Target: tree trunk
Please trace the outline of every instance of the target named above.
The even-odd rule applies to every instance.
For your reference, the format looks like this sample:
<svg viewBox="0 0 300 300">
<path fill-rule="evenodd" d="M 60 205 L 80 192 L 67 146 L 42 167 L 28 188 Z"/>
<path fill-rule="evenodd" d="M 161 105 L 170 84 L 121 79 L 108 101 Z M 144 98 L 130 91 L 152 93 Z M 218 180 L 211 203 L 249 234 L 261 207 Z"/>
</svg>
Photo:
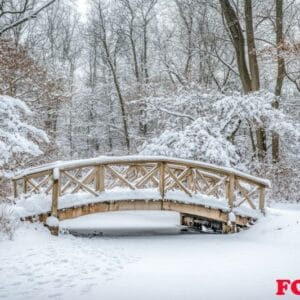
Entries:
<svg viewBox="0 0 300 300">
<path fill-rule="evenodd" d="M 263 161 L 265 158 L 267 149 L 266 144 L 266 133 L 264 128 L 261 127 L 256 130 L 257 150 L 258 159 L 261 161 Z"/>
<path fill-rule="evenodd" d="M 233 45 L 235 49 L 237 62 L 240 78 L 243 88 L 243 90 L 247 93 L 251 91 L 251 80 L 248 69 L 246 61 L 245 46 L 245 42 L 244 37 L 240 23 L 236 13 L 230 4 L 229 0 L 219 0 L 221 5 L 222 10 L 230 33 L 230 37 Z"/>
<path fill-rule="evenodd" d="M 252 0 L 244 0 L 245 21 L 249 66 L 249 70 L 247 65 L 245 47 L 245 41 L 242 29 L 238 17 L 229 0 L 219 0 L 229 30 L 232 43 L 235 49 L 239 73 L 244 92 L 247 93 L 252 91 L 256 91 L 260 89 L 259 70 L 257 59 L 254 36 L 252 8 Z M 266 133 L 264 128 L 258 128 L 256 131 L 256 147 L 259 160 L 263 161 L 266 155 Z"/>
<path fill-rule="evenodd" d="M 258 91 L 260 88 L 260 84 L 259 71 L 257 59 L 256 49 L 254 37 L 253 21 L 252 6 L 252 0 L 245 0 L 244 3 L 245 22 L 247 42 L 248 53 L 249 67 L 251 79 L 251 91 Z M 257 153 L 259 160 L 263 161 L 266 155 L 267 146 L 266 145 L 266 133 L 264 128 L 261 127 L 256 130 L 257 148 Z"/>
<path fill-rule="evenodd" d="M 110 60 L 109 59 L 109 64 L 112 72 L 113 78 L 113 79 L 117 93 L 118 96 L 121 109 L 122 120 L 123 122 L 124 135 L 126 146 L 128 153 L 130 150 L 130 142 L 128 129 L 126 112 L 125 108 L 125 104 L 121 91 L 118 79 L 116 73 L 116 72 Z"/>
<path fill-rule="evenodd" d="M 244 8 L 245 14 L 245 18 L 246 32 L 247 42 L 248 52 L 249 66 L 251 77 L 251 89 L 252 91 L 256 91 L 260 89 L 259 69 L 258 66 L 254 36 L 253 24 L 252 5 L 252 1 L 250 0 L 245 0 L 245 4 Z"/>
<path fill-rule="evenodd" d="M 120 85 L 117 74 L 116 67 L 116 47 L 114 50 L 114 57 L 112 57 L 107 40 L 106 30 L 105 23 L 101 6 L 99 1 L 99 8 L 98 6 L 99 11 L 100 25 L 102 30 L 102 34 L 99 36 L 106 55 L 107 63 L 109 67 L 112 74 L 115 87 L 119 101 L 121 111 L 121 115 L 123 126 L 125 143 L 126 145 L 127 151 L 129 154 L 130 148 L 130 143 L 128 127 L 127 120 L 127 116 L 125 107 L 125 103 L 121 90 Z"/>
<path fill-rule="evenodd" d="M 132 52 L 133 57 L 134 71 L 137 83 L 139 84 L 140 82 L 140 78 L 138 65 L 136 49 L 135 43 L 133 37 L 133 30 L 134 29 L 130 28 L 130 41 Z M 132 24 L 131 26 L 133 26 Z"/>
<path fill-rule="evenodd" d="M 273 107 L 277 109 L 279 108 L 279 99 L 281 95 L 282 88 L 285 75 L 285 62 L 284 58 L 281 54 L 281 49 L 283 45 L 284 41 L 283 32 L 283 0 L 276 0 L 276 34 L 277 56 L 277 77 L 275 90 L 275 94 L 276 98 L 273 103 Z M 273 162 L 278 162 L 280 158 L 279 138 L 278 134 L 273 132 L 272 135 L 272 158 Z"/>
<path fill-rule="evenodd" d="M 143 66 L 144 70 L 145 82 L 147 85 L 149 82 L 148 65 L 148 48 L 147 31 L 147 20 L 143 27 Z"/>
</svg>

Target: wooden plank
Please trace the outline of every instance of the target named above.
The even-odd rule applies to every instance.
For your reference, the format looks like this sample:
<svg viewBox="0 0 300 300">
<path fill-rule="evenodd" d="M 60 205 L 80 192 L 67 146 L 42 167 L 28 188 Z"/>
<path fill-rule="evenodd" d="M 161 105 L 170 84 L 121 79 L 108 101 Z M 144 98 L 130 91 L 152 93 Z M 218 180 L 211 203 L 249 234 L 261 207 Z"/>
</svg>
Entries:
<svg viewBox="0 0 300 300">
<path fill-rule="evenodd" d="M 48 170 L 40 172 L 32 173 L 23 177 L 23 178 L 25 177 L 29 179 L 41 177 L 48 175 L 51 176 L 52 174 L 52 169 L 50 170 Z"/>
<path fill-rule="evenodd" d="M 226 187 L 226 195 L 228 202 L 229 207 L 232 209 L 234 206 L 234 202 L 235 198 L 234 194 L 235 186 L 235 177 L 234 175 L 230 175 L 227 182 Z"/>
<path fill-rule="evenodd" d="M 196 180 L 197 178 L 195 170 L 191 169 L 190 176 L 189 174 L 189 179 L 188 179 L 190 182 L 190 188 L 191 188 L 193 193 L 196 193 L 197 188 L 196 185 Z"/>
<path fill-rule="evenodd" d="M 192 196 L 192 194 L 181 182 L 177 180 L 177 178 L 168 167 L 167 164 L 165 168 L 168 173 L 171 177 L 176 183 L 178 187 L 188 194 L 190 196 Z"/>
<path fill-rule="evenodd" d="M 135 190 L 136 188 L 121 175 L 111 167 L 110 166 L 106 166 L 107 169 L 110 170 L 113 175 L 123 182 L 131 188 L 129 189 Z"/>
<path fill-rule="evenodd" d="M 138 188 L 144 184 L 145 183 L 152 178 L 152 176 L 156 173 L 159 168 L 160 167 L 156 166 L 151 170 L 138 181 L 138 182 L 134 185 Z"/>
<path fill-rule="evenodd" d="M 138 166 L 139 165 L 129 165 L 124 171 L 119 174 L 129 181 L 131 181 L 135 180 L 139 173 Z"/>
<path fill-rule="evenodd" d="M 196 169 L 195 171 L 197 175 L 199 175 L 207 187 L 208 189 L 210 186 L 210 185 L 206 178 L 204 177 L 203 173 Z"/>
<path fill-rule="evenodd" d="M 255 205 L 253 203 L 248 195 L 249 191 L 248 191 L 240 185 L 239 181 L 237 179 L 236 181 L 236 185 L 237 187 L 240 191 L 251 207 L 252 209 L 256 209 Z"/>
<path fill-rule="evenodd" d="M 188 168 L 184 170 L 183 170 L 181 174 L 177 177 L 176 177 L 178 181 L 184 179 L 190 171 L 192 169 Z M 171 183 L 165 188 L 167 189 L 171 189 L 175 186 L 176 186 L 177 183 L 175 182 Z"/>
<path fill-rule="evenodd" d="M 33 192 L 37 190 L 38 191 L 40 191 L 40 187 L 47 183 L 50 179 L 50 176 L 47 176 L 47 177 L 43 179 L 38 183 L 35 182 L 35 180 L 34 182 L 32 178 L 27 180 L 27 182 L 34 188 L 29 191 L 32 192 Z"/>
<path fill-rule="evenodd" d="M 264 187 L 260 187 L 259 190 L 259 208 L 262 213 L 265 214 L 265 189 Z"/>
<path fill-rule="evenodd" d="M 160 174 L 159 181 L 159 189 L 162 201 L 164 199 L 165 193 L 165 163 L 161 162 L 159 166 L 160 171 L 159 174 Z"/>
<path fill-rule="evenodd" d="M 58 215 L 58 206 L 59 188 L 59 180 L 53 180 L 52 189 L 52 200 L 51 215 L 55 217 L 59 216 Z"/>
<path fill-rule="evenodd" d="M 203 178 L 207 177 L 214 180 L 220 180 L 224 177 L 219 175 L 209 173 L 209 172 L 204 171 L 199 169 L 195 169 L 201 178 Z"/>
<path fill-rule="evenodd" d="M 51 176 L 49 175 L 41 181 L 38 185 L 39 188 L 46 184 L 47 183 L 48 183 L 51 178 Z"/>
<path fill-rule="evenodd" d="M 255 187 L 252 191 L 248 193 L 248 197 L 250 197 L 256 192 L 258 192 L 256 191 L 260 188 L 259 187 Z M 238 207 L 248 199 L 244 198 L 239 202 L 239 203 L 234 206 L 237 207 Z"/>
<path fill-rule="evenodd" d="M 95 169 L 92 169 L 81 182 L 81 183 L 86 185 L 89 184 L 92 180 L 95 174 Z M 79 191 L 82 188 L 81 185 L 77 184 L 75 188 L 71 191 L 71 193 L 75 193 Z"/>
<path fill-rule="evenodd" d="M 195 194 L 197 191 L 202 192 L 203 192 L 201 187 L 197 179 L 197 178 L 196 176 L 195 183 Z"/>
<path fill-rule="evenodd" d="M 89 192 L 95 196 L 98 196 L 98 194 L 89 187 L 81 182 L 77 179 L 65 171 L 62 171 L 62 173 L 66 175 L 68 177 L 73 181 L 79 185 L 84 189 Z"/>
<path fill-rule="evenodd" d="M 194 192 L 194 188 L 195 184 L 194 186 L 193 174 L 192 169 L 188 168 L 189 170 L 189 171 L 186 177 L 185 176 L 187 183 L 188 190 L 189 189 L 193 191 L 191 192 Z"/>
<path fill-rule="evenodd" d="M 73 182 L 74 181 L 68 180 L 64 186 L 63 186 L 61 190 L 61 194 L 63 194 L 67 189 Z M 75 176 L 77 176 L 80 172 L 82 169 L 83 168 L 78 168 L 80 169 L 77 169 L 74 175 Z"/>
<path fill-rule="evenodd" d="M 150 179 L 156 186 L 159 186 L 159 181 L 153 176 L 151 176 Z M 145 168 L 147 167 L 141 166 L 140 167 L 141 169 L 144 174 L 143 175 L 147 174 L 148 172 L 149 171 Z"/>
<path fill-rule="evenodd" d="M 32 178 L 31 180 L 29 179 L 27 179 L 28 186 L 29 185 L 30 185 L 34 188 L 28 191 L 30 193 L 37 189 L 37 186 L 35 182 L 32 182 Z"/>
<path fill-rule="evenodd" d="M 209 195 L 213 194 L 219 186 L 223 184 L 225 182 L 226 178 L 225 176 L 224 178 L 223 178 L 219 181 L 212 187 L 211 187 L 209 191 L 206 191 L 206 194 Z"/>
<path fill-rule="evenodd" d="M 96 186 L 95 187 L 96 191 L 100 191 L 101 192 L 105 191 L 105 169 L 104 165 L 99 165 L 97 166 L 96 166 L 95 183 Z"/>
</svg>

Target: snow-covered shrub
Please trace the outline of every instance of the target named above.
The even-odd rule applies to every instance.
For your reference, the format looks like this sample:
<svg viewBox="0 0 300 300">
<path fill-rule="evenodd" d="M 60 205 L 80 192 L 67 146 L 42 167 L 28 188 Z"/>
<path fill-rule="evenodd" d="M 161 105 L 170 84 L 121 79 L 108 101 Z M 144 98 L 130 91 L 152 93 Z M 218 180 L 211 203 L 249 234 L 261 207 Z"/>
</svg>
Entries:
<svg viewBox="0 0 300 300">
<path fill-rule="evenodd" d="M 38 129 L 24 121 L 25 116 L 26 117 L 32 116 L 32 112 L 25 103 L 18 99 L 7 96 L 0 96 L 0 169 L 13 158 L 19 155 L 32 155 L 36 156 L 42 154 L 38 144 L 42 142 L 48 142 L 48 138 L 43 130 Z"/>
<path fill-rule="evenodd" d="M 157 138 L 154 138 L 150 144 L 144 146 L 143 150 L 139 153 L 142 155 L 160 155 L 198 160 L 210 163 L 221 165 L 229 166 L 233 164 L 237 161 L 238 157 L 235 146 L 230 143 L 220 132 L 220 129 L 216 126 L 212 127 L 208 120 L 199 118 L 190 125 L 181 131 L 166 131 Z"/>
<path fill-rule="evenodd" d="M 26 104 L 20 100 L 7 96 L 0 96 L 0 183 L 5 183 L 5 179 L 12 176 L 12 170 L 21 165 L 25 162 L 27 158 L 40 155 L 42 152 L 39 146 L 40 144 L 49 142 L 47 136 L 43 130 L 36 128 L 28 123 L 28 118 L 33 116 L 33 114 Z M 1 194 L 5 194 L 5 188 L 1 185 L 0 201 L 1 199 Z"/>
<path fill-rule="evenodd" d="M 232 93 L 234 94 L 224 96 L 216 101 L 213 105 L 212 113 L 215 114 L 215 118 L 219 123 L 222 130 L 228 137 L 235 131 L 237 127 L 243 124 L 252 126 L 254 130 L 262 126 L 267 132 L 275 132 L 284 138 L 285 136 L 294 137 L 295 142 L 299 141 L 300 133 L 299 131 L 300 127 L 300 123 L 293 120 L 285 113 L 280 109 L 275 109 L 272 105 L 275 98 L 274 94 L 264 90 L 259 91 L 243 95 L 239 93 Z"/>
<path fill-rule="evenodd" d="M 12 208 L 9 206 L 3 203 L 2 206 L 0 203 L 0 240 L 5 239 L 12 239 L 17 225 L 18 223 L 18 219 L 16 218 Z"/>
<path fill-rule="evenodd" d="M 292 117 L 288 115 L 281 109 L 275 109 L 272 105 L 275 98 L 274 94 L 262 90 L 245 95 L 241 95 L 237 93 L 224 97 L 215 102 L 214 107 L 223 131 L 228 137 L 237 128 L 246 128 L 250 126 L 254 135 L 256 129 L 261 126 L 266 129 L 267 137 L 267 151 L 267 155 L 266 159 L 263 163 L 256 160 L 249 142 L 249 133 L 245 136 L 241 136 L 241 132 L 238 129 L 237 136 L 236 146 L 239 150 L 239 153 L 244 153 L 241 157 L 238 167 L 242 164 L 247 166 L 247 171 L 252 173 L 269 178 L 273 183 L 273 187 L 269 193 L 269 197 L 275 200 L 300 200 L 298 188 L 300 181 L 300 167 L 299 163 L 300 151 L 300 125 L 299 120 L 292 119 Z M 280 154 L 281 160 L 277 163 L 272 163 L 271 150 L 272 132 L 276 132 L 279 136 L 280 142 Z"/>
</svg>

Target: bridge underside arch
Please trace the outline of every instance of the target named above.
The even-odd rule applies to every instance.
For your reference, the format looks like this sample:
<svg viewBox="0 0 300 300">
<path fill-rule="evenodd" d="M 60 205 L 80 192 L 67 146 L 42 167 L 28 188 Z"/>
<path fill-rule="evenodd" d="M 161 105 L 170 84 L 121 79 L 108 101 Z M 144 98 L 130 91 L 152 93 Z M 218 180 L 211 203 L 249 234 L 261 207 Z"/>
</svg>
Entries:
<svg viewBox="0 0 300 300">
<path fill-rule="evenodd" d="M 171 200 L 136 200 L 127 199 L 129 200 L 108 201 L 92 203 L 74 207 L 59 209 L 57 217 L 60 221 L 64 220 L 71 219 L 91 214 L 100 213 L 119 211 L 171 211 L 180 213 L 183 216 L 188 216 L 196 218 L 214 221 L 227 224 L 229 219 L 229 212 L 217 208 L 207 207 L 203 205 L 182 202 Z M 248 216 L 236 215 L 236 224 L 240 226 L 245 226 L 255 219 Z M 47 217 L 51 215 L 51 212 L 39 215 L 39 220 L 42 222 L 46 222 Z M 29 220 L 32 220 L 30 216 Z"/>
</svg>

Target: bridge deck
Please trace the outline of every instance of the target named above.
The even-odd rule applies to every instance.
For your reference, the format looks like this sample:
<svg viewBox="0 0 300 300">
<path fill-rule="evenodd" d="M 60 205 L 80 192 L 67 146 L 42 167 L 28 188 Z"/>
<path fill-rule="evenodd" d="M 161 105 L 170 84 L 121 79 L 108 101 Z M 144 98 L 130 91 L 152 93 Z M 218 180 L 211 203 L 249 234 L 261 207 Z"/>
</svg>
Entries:
<svg viewBox="0 0 300 300">
<path fill-rule="evenodd" d="M 147 201 L 152 200 L 155 202 L 162 202 L 167 201 L 176 202 L 184 204 L 190 204 L 218 210 L 227 213 L 231 211 L 226 200 L 201 194 L 197 194 L 190 197 L 180 191 L 168 191 L 165 196 L 164 201 L 161 201 L 161 195 L 157 190 L 153 189 L 130 190 L 124 189 L 117 189 L 99 193 L 99 195 L 94 197 L 87 193 L 68 194 L 59 198 L 58 209 L 62 211 L 66 209 L 106 202 L 112 202 L 129 201 L 136 202 L 136 200 L 142 200 Z M 24 218 L 49 213 L 51 212 L 52 200 L 50 195 L 32 195 L 31 197 L 25 198 L 18 201 L 15 207 L 15 210 L 18 214 L 20 218 Z M 241 206 L 232 210 L 236 215 L 258 219 L 261 215 L 259 211 L 251 209 L 245 206 Z M 133 210 L 138 209 L 133 206 Z M 146 207 L 141 209 L 148 209 Z"/>
</svg>

